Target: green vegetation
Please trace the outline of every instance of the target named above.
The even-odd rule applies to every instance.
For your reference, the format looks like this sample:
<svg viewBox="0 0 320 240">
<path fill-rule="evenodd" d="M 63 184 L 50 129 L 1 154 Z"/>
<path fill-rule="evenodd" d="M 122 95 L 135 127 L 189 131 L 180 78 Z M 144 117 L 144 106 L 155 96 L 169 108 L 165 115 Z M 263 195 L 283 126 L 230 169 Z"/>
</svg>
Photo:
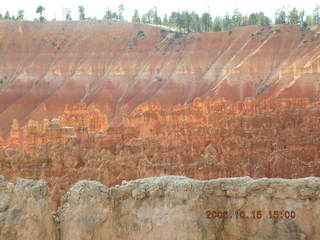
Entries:
<svg viewBox="0 0 320 240">
<path fill-rule="evenodd" d="M 125 9 L 123 4 L 120 4 L 118 7 L 118 20 L 123 21 L 124 21 L 123 14 L 123 13 Z"/>
<path fill-rule="evenodd" d="M 307 15 L 304 10 L 299 10 L 295 8 L 288 9 L 283 7 L 276 10 L 275 14 L 273 19 L 265 15 L 263 11 L 249 14 L 243 14 L 236 8 L 231 14 L 227 13 L 223 16 L 216 16 L 207 11 L 202 14 L 199 14 L 194 11 L 175 11 L 163 16 L 159 15 L 157 7 L 154 7 L 145 13 L 141 15 L 136 8 L 130 22 L 136 23 L 140 23 L 156 25 L 186 33 L 193 32 L 212 32 L 229 31 L 236 27 L 252 25 L 258 25 L 267 26 L 281 24 L 292 24 L 299 25 L 302 27 L 308 27 L 320 24 L 320 7 L 318 4 L 311 14 Z M 115 12 L 108 8 L 103 17 L 104 20 L 128 21 L 123 16 L 125 9 L 124 5 L 120 4 Z M 15 20 L 17 21 L 24 20 L 25 11 L 20 8 L 16 16 L 12 15 L 7 11 L 3 14 L 0 13 L 0 19 Z M 95 21 L 97 18 L 86 17 L 84 6 L 78 6 L 79 18 L 80 22 L 88 20 Z M 41 5 L 36 9 L 36 13 L 39 14 L 40 18 L 35 20 L 44 21 L 43 13 L 46 9 Z M 66 21 L 72 21 L 70 9 L 64 9 L 63 15 Z"/>
<path fill-rule="evenodd" d="M 25 14 L 24 10 L 20 9 L 19 11 L 18 9 L 16 20 L 24 20 L 24 14 Z"/>
<path fill-rule="evenodd" d="M 134 10 L 134 15 L 132 17 L 132 22 L 135 23 L 140 23 L 140 19 L 139 14 L 137 9 Z"/>
<path fill-rule="evenodd" d="M 81 21 L 85 20 L 85 12 L 84 7 L 80 5 L 78 8 L 79 16 L 79 20 Z"/>
<path fill-rule="evenodd" d="M 309 27 L 320 23 L 320 19 L 319 6 L 316 6 L 312 15 L 306 15 L 304 10 L 300 11 L 296 8 L 288 9 L 283 8 L 277 9 L 274 20 L 264 14 L 264 12 L 258 12 L 247 15 L 244 15 L 236 8 L 230 16 L 228 12 L 223 16 L 217 16 L 213 18 L 211 14 L 208 11 L 200 15 L 193 11 L 171 12 L 170 15 L 165 14 L 162 19 L 159 15 L 156 6 L 140 17 L 138 10 L 135 10 L 131 21 L 134 23 L 141 23 L 165 26 L 174 29 L 187 33 L 192 32 L 211 32 L 228 31 L 234 28 L 242 26 L 255 25 L 269 26 L 275 24 L 292 24 L 299 25 L 303 27 Z"/>
<path fill-rule="evenodd" d="M 41 5 L 40 4 L 36 10 L 36 13 L 40 15 L 40 16 L 39 20 L 42 21 L 46 20 L 45 19 L 43 16 L 43 12 L 45 11 L 45 8 Z"/>
<path fill-rule="evenodd" d="M 228 31 L 236 27 L 251 25 L 272 25 L 272 20 L 266 16 L 265 16 L 263 12 L 255 13 L 250 14 L 249 16 L 241 14 L 237 8 L 231 16 L 227 12 L 223 17 L 217 16 L 213 19 L 210 13 L 208 12 L 203 13 L 201 16 L 194 12 L 182 11 L 184 12 L 174 12 L 170 15 L 167 23 L 163 22 L 163 25 L 168 26 L 175 27 L 184 32 L 211 32 Z"/>
<path fill-rule="evenodd" d="M 124 16 L 123 18 L 123 13 L 125 9 L 123 4 L 120 4 L 118 7 L 118 11 L 116 12 L 111 11 L 113 10 L 108 9 L 105 13 L 104 17 L 102 18 L 105 20 L 112 20 L 125 21 Z"/>
<path fill-rule="evenodd" d="M 136 38 L 138 39 L 146 37 L 145 36 L 145 35 L 144 31 L 140 30 L 137 34 Z"/>
<path fill-rule="evenodd" d="M 70 9 L 65 9 L 66 13 L 65 16 L 65 20 L 68 21 L 72 21 L 71 13 Z"/>
<path fill-rule="evenodd" d="M 6 11 L 4 18 L 5 19 L 10 20 L 8 19 L 12 19 L 11 18 L 9 11 Z"/>
</svg>

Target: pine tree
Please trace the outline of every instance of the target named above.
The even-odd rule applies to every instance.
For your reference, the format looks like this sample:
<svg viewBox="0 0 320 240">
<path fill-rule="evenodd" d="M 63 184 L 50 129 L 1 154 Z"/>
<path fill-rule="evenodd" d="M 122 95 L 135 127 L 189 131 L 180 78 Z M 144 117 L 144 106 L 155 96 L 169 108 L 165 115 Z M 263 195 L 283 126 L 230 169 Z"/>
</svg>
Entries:
<svg viewBox="0 0 320 240">
<path fill-rule="evenodd" d="M 305 11 L 303 10 L 299 12 L 299 23 L 301 26 L 305 26 Z"/>
<path fill-rule="evenodd" d="M 232 20 L 231 20 L 229 15 L 227 12 L 223 19 L 223 30 L 226 31 L 231 29 L 232 27 Z"/>
<path fill-rule="evenodd" d="M 275 24 L 286 24 L 286 18 L 287 18 L 285 10 L 282 8 L 283 9 L 278 9 L 276 10 L 275 19 Z"/>
<path fill-rule="evenodd" d="M 163 19 L 163 23 L 164 25 L 168 25 L 169 23 L 168 19 L 167 14 L 165 14 Z"/>
<path fill-rule="evenodd" d="M 179 29 L 180 32 L 184 27 L 184 20 L 181 13 L 179 12 L 178 12 L 176 20 L 176 25 Z"/>
<path fill-rule="evenodd" d="M 43 17 L 43 13 L 45 10 L 45 8 L 41 5 L 40 4 L 36 10 L 36 14 L 37 12 L 40 16 L 39 20 L 40 18 L 40 21 L 44 21 L 46 19 Z"/>
<path fill-rule="evenodd" d="M 199 15 L 195 12 L 194 11 L 190 13 L 190 27 L 191 31 L 196 32 L 200 32 L 201 30 L 201 21 Z"/>
<path fill-rule="evenodd" d="M 232 20 L 232 26 L 234 27 L 238 27 L 242 25 L 242 16 L 238 9 L 235 9 L 233 13 Z"/>
<path fill-rule="evenodd" d="M 191 23 L 191 17 L 188 11 L 184 11 L 180 16 L 181 27 L 185 33 L 186 31 L 188 34 L 191 30 L 190 31 Z"/>
<path fill-rule="evenodd" d="M 313 24 L 313 17 L 310 15 L 309 14 L 306 18 L 306 20 L 304 24 L 306 26 L 312 26 Z"/>
<path fill-rule="evenodd" d="M 258 24 L 265 26 L 269 26 L 272 22 L 271 19 L 266 16 L 265 16 L 263 12 L 258 12 L 257 15 Z"/>
<path fill-rule="evenodd" d="M 112 15 L 111 19 L 118 20 L 119 20 L 119 17 L 116 12 L 113 12 Z"/>
<path fill-rule="evenodd" d="M 248 25 L 257 25 L 258 23 L 258 18 L 256 13 L 251 13 L 253 14 L 250 14 L 248 22 Z"/>
<path fill-rule="evenodd" d="M 66 9 L 66 13 L 65 17 L 66 21 L 72 21 L 71 12 L 69 9 Z"/>
<path fill-rule="evenodd" d="M 24 20 L 24 14 L 25 14 L 24 10 L 20 9 L 19 9 L 17 13 L 17 20 Z"/>
<path fill-rule="evenodd" d="M 177 25 L 178 20 L 178 16 L 181 14 L 177 12 L 171 12 L 171 14 L 169 18 L 169 24 L 172 26 L 177 26 L 178 24 Z"/>
<path fill-rule="evenodd" d="M 157 7 L 154 7 L 153 11 L 152 14 L 153 12 L 152 18 L 152 22 L 153 24 L 157 24 L 157 25 L 161 24 L 161 18 L 158 16 L 158 12 Z"/>
<path fill-rule="evenodd" d="M 134 14 L 132 18 L 132 22 L 136 23 L 140 23 L 140 19 L 139 14 L 137 9 L 135 9 L 134 12 Z"/>
<path fill-rule="evenodd" d="M 6 11 L 4 17 L 4 19 L 10 20 L 11 19 L 9 11 Z"/>
<path fill-rule="evenodd" d="M 112 18 L 112 12 L 108 7 L 108 10 L 106 11 L 104 16 L 103 19 L 107 20 L 111 20 Z"/>
<path fill-rule="evenodd" d="M 299 24 L 299 14 L 297 9 L 295 8 L 293 8 L 290 12 L 289 10 L 288 19 L 288 23 L 291 24 Z"/>
<path fill-rule="evenodd" d="M 222 31 L 222 21 L 221 17 L 215 17 L 213 24 L 213 30 L 214 32 L 218 32 Z"/>
<path fill-rule="evenodd" d="M 207 32 L 211 31 L 212 27 L 212 18 L 210 14 L 211 13 L 206 12 L 202 14 L 201 19 L 202 23 L 204 27 L 204 31 Z"/>
<path fill-rule="evenodd" d="M 143 15 L 141 19 L 141 22 L 145 24 L 147 23 L 147 19 L 146 15 Z"/>
<path fill-rule="evenodd" d="M 124 21 L 123 14 L 123 13 L 125 9 L 123 4 L 120 4 L 118 7 L 118 20 L 123 21 Z"/>
<path fill-rule="evenodd" d="M 142 16 L 143 23 L 152 24 L 153 22 L 153 18 L 154 12 L 153 14 L 153 9 L 150 9 L 147 13 Z"/>
<path fill-rule="evenodd" d="M 79 20 L 81 21 L 85 20 L 85 10 L 83 6 L 81 4 L 78 8 L 79 16 Z"/>
<path fill-rule="evenodd" d="M 318 24 L 320 23 L 319 8 L 320 8 L 319 4 L 318 6 L 317 4 L 313 12 L 313 24 L 317 25 Z"/>
</svg>

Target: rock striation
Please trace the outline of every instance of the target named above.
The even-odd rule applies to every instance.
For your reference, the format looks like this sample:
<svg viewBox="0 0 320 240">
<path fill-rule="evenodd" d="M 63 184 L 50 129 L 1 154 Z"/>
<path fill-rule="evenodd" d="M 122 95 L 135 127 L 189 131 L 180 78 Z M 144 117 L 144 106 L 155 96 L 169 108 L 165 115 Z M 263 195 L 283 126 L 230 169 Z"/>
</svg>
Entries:
<svg viewBox="0 0 320 240">
<path fill-rule="evenodd" d="M 0 88 L 0 174 L 13 181 L 17 177 L 47 180 L 50 187 L 49 194 L 56 202 L 79 179 L 96 180 L 111 186 L 127 180 L 165 175 L 181 175 L 202 180 L 223 177 L 250 176 L 254 178 L 267 177 L 295 178 L 320 176 L 320 154 L 319 53 L 320 47 L 319 26 L 310 29 L 298 26 L 280 25 L 271 27 L 255 26 L 241 27 L 228 32 L 179 34 L 148 25 L 108 21 L 54 22 L 16 22 L 0 20 Z"/>
<path fill-rule="evenodd" d="M 166 31 L 156 27 L 140 24 L 107 21 L 37 22 L 17 22 L 0 20 L 0 98 L 0 128 L 7 138 L 13 118 L 24 126 L 30 119 L 37 120 L 50 119 L 62 114 L 66 104 L 87 103 L 100 105 L 112 122 L 117 124 L 119 115 L 130 112 L 145 101 L 155 102 L 165 106 L 188 103 L 197 97 L 210 96 L 216 99 L 222 98 L 235 101 L 242 101 L 247 97 L 266 99 L 271 97 L 288 98 L 319 98 L 319 26 L 311 29 L 294 25 L 260 26 L 250 26 L 238 28 L 228 32 L 183 34 Z"/>
<path fill-rule="evenodd" d="M 320 204 L 320 178 L 309 178 L 290 180 L 265 178 L 254 180 L 249 177 L 218 179 L 206 181 L 194 180 L 184 177 L 166 176 L 156 178 L 149 178 L 132 181 L 125 181 L 120 185 L 109 188 L 96 181 L 82 180 L 75 184 L 64 197 L 61 205 L 57 210 L 52 204 L 52 200 L 47 196 L 48 188 L 43 180 L 36 181 L 19 179 L 15 184 L 7 182 L 1 177 L 0 200 L 1 207 L 0 230 L 0 239 L 12 239 L 74 240 L 89 239 L 93 240 L 142 239 L 197 239 L 216 240 L 239 239 L 262 240 L 316 240 L 320 238 L 319 224 Z M 227 212 L 227 215 L 210 214 L 214 212 Z"/>
</svg>

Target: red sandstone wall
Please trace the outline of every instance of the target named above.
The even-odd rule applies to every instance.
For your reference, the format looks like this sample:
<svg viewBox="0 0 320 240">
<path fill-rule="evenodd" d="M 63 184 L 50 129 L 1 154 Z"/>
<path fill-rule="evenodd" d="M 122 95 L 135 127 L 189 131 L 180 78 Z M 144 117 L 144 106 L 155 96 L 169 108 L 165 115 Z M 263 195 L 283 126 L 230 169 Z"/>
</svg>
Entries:
<svg viewBox="0 0 320 240">
<path fill-rule="evenodd" d="M 307 97 L 317 97 L 319 89 L 319 62 L 320 40 L 317 29 L 305 29 L 298 26 L 281 25 L 272 27 L 252 26 L 239 28 L 229 32 L 215 33 L 193 33 L 186 35 L 178 35 L 165 32 L 151 26 L 114 22 L 20 22 L 0 21 L 0 127 L 4 135 L 8 136 L 12 119 L 16 119 L 24 126 L 30 119 L 37 120 L 58 116 L 62 113 L 66 104 L 85 103 L 89 104 L 94 103 L 101 106 L 101 110 L 107 114 L 110 120 L 118 121 L 117 116 L 124 112 L 129 112 L 146 100 L 169 106 L 191 102 L 195 97 L 210 96 L 216 99 L 223 97 L 230 100 L 243 100 L 247 97 L 267 98 L 272 97 L 290 98 Z M 139 31 L 143 31 L 146 37 L 139 37 Z"/>
<path fill-rule="evenodd" d="M 194 33 L 186 35 L 164 32 L 155 27 L 114 22 L 80 22 L 60 23 L 14 22 L 0 21 L 0 143 L 0 174 L 9 177 L 45 178 L 52 187 L 52 194 L 58 196 L 79 179 L 94 179 L 110 185 L 117 184 L 123 180 L 168 174 L 183 175 L 194 178 L 203 179 L 238 176 L 295 178 L 309 176 L 320 176 L 319 146 L 319 62 L 320 40 L 316 29 L 306 29 L 295 26 L 281 26 L 267 27 L 255 26 L 245 27 L 222 33 Z M 139 37 L 139 31 L 143 31 L 146 37 Z"/>
</svg>

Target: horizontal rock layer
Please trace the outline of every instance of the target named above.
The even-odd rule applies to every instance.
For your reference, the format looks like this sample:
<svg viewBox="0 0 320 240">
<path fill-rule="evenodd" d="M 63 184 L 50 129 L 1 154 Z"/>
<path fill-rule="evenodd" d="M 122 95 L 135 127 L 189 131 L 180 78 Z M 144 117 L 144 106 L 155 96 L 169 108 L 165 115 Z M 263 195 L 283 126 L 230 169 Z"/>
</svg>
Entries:
<svg viewBox="0 0 320 240">
<path fill-rule="evenodd" d="M 316 240 L 320 238 L 319 224 L 320 204 L 320 178 L 309 178 L 290 180 L 264 178 L 256 180 L 247 177 L 211 180 L 207 181 L 193 180 L 185 177 L 163 176 L 156 178 L 150 178 L 131 181 L 109 188 L 98 182 L 82 180 L 75 184 L 64 197 L 62 204 L 57 210 L 48 196 L 48 188 L 43 180 L 37 181 L 18 179 L 15 184 L 7 182 L 0 177 L 0 239 L 13 240 L 39 239 L 46 240 L 71 240 L 89 239 L 94 240 L 115 239 L 210 239 L 215 240 L 239 239 L 262 240 Z M 216 217 L 211 212 L 227 212 L 228 215 L 220 215 Z"/>
<path fill-rule="evenodd" d="M 31 119 L 36 120 L 56 117 L 62 113 L 66 104 L 84 103 L 89 104 L 94 103 L 100 105 L 109 118 L 117 124 L 117 116 L 129 112 L 147 100 L 169 106 L 191 102 L 195 97 L 210 96 L 216 99 L 223 97 L 229 100 L 242 101 L 247 97 L 266 98 L 274 97 L 287 98 L 319 97 L 319 54 L 320 38 L 317 28 L 309 29 L 293 25 L 282 25 L 270 27 L 256 26 L 241 27 L 228 32 L 210 33 L 193 33 L 187 34 L 171 33 L 152 26 L 119 22 L 96 21 L 68 22 L 24 22 L 0 21 L 0 127 L 4 135 L 8 137 L 11 121 L 16 118 L 23 126 Z"/>
<path fill-rule="evenodd" d="M 0 131 L 0 174 L 11 180 L 20 177 L 47 180 L 50 186 L 50 194 L 56 202 L 79 179 L 97 180 L 110 186 L 125 180 L 169 174 L 186 176 L 199 179 L 242 176 L 295 178 L 320 175 L 319 88 L 319 53 L 320 39 L 317 27 L 310 29 L 297 26 L 282 25 L 270 27 L 248 26 L 221 33 L 196 33 L 184 34 L 169 32 L 152 26 L 115 22 L 22 22 L 0 21 Z"/>
</svg>

